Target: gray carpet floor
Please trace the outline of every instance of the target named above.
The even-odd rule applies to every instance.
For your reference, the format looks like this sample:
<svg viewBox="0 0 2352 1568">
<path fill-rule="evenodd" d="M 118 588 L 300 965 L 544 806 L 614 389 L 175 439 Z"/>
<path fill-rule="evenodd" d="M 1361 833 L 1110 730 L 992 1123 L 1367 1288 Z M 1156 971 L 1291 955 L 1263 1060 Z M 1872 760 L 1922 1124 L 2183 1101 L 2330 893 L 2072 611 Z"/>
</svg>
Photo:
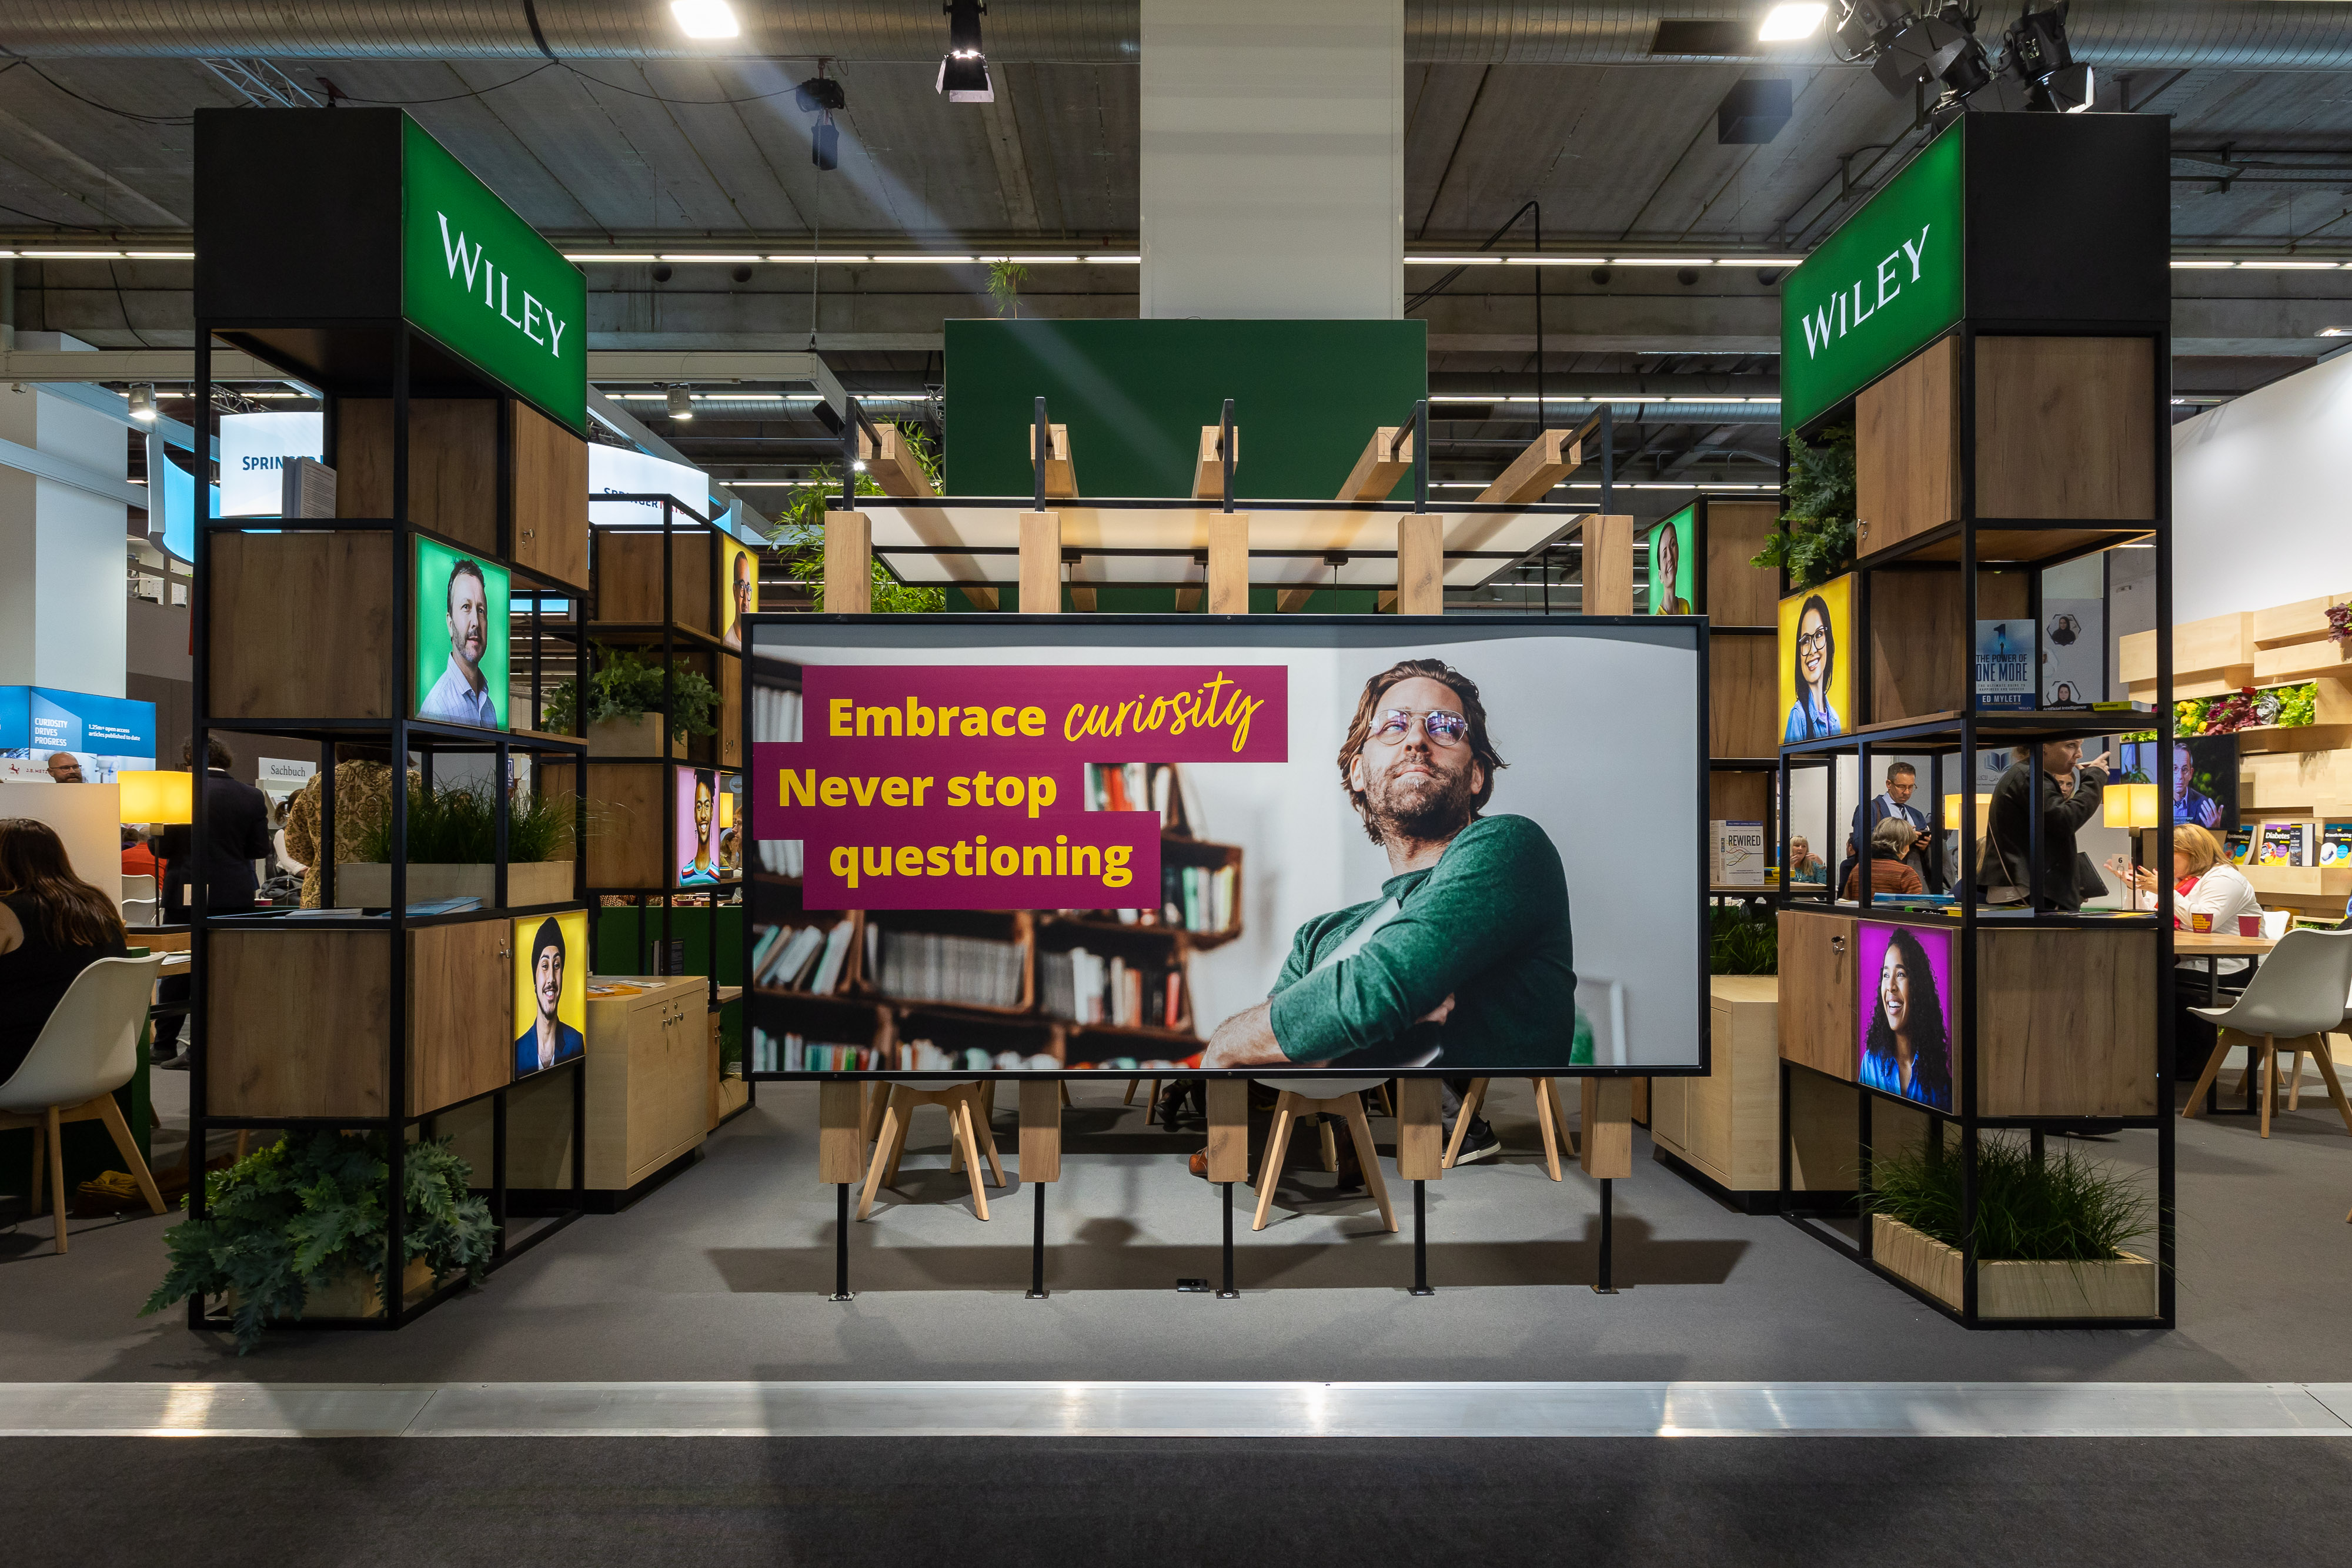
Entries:
<svg viewBox="0 0 2352 1568">
<path fill-rule="evenodd" d="M 11 1563 L 144 1568 L 163 1554 L 337 1568 L 539 1564 L 1055 1563 L 1509 1564 L 1563 1560 L 1632 1568 L 1719 1563 L 2171 1567 L 2338 1561 L 2352 1526 L 2352 1445 L 2312 1440 L 1664 1440 L 976 1441 L 919 1438 L 842 1440 L 0 1440 L 0 1502 L 9 1503 Z"/>
<path fill-rule="evenodd" d="M 1182 1164 L 1200 1134 L 1146 1127 L 1108 1084 L 1084 1084 L 1068 1117 L 1065 1179 L 1048 1189 L 1049 1301 L 1025 1301 L 1032 1198 L 1013 1171 L 982 1225 L 947 1164 L 944 1113 L 919 1113 L 902 1189 L 852 1231 L 854 1303 L 832 1303 L 833 1192 L 815 1182 L 814 1089 L 765 1085 L 760 1103 L 714 1135 L 702 1160 L 621 1215 L 585 1218 L 488 1281 L 394 1333 L 281 1331 L 245 1359 L 173 1313 L 141 1319 L 137 1308 L 163 1271 L 163 1221 L 147 1216 L 84 1225 L 63 1259 L 50 1254 L 45 1218 L 0 1230 L 0 1378 L 21 1380 L 510 1381 L 876 1378 L 2352 1380 L 2343 1303 L 2352 1300 L 2352 1141 L 2324 1102 L 2283 1117 L 2266 1143 L 2242 1117 L 2181 1124 L 2179 1330 L 1969 1333 L 1777 1218 L 1735 1213 L 1652 1160 L 1637 1134 L 1635 1176 L 1617 1185 L 1617 1296 L 1592 1293 L 1598 1188 L 1573 1171 L 1558 1185 L 1544 1176 L 1525 1085 L 1500 1087 L 1492 1112 L 1509 1157 L 1458 1170 L 1429 1188 L 1432 1299 L 1412 1299 L 1409 1188 L 1398 1186 L 1402 1234 L 1381 1232 L 1369 1199 L 1309 1202 L 1319 1170 L 1291 1177 L 1266 1231 L 1249 1232 L 1250 1189 L 1235 1187 L 1241 1301 L 1175 1293 L 1176 1278 L 1215 1273 L 1219 1197 Z M 2126 1165 L 2153 1159 L 2152 1133 L 2081 1146 Z M 1008 1095 L 996 1128 L 1010 1166 L 1013 1127 Z"/>
</svg>

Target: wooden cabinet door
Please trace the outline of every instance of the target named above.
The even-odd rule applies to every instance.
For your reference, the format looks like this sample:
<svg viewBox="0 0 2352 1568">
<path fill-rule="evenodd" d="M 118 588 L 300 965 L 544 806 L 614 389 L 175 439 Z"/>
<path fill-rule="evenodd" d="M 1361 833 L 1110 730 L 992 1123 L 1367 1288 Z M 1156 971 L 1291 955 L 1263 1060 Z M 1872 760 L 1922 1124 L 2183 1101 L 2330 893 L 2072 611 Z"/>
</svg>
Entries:
<svg viewBox="0 0 2352 1568">
<path fill-rule="evenodd" d="M 501 1087 L 512 1077 L 512 970 L 510 923 L 498 918 L 417 928 L 410 932 L 408 1063 L 410 1110 L 421 1113 Z"/>
<path fill-rule="evenodd" d="M 633 1186 L 708 1134 L 707 1009 L 702 985 L 698 982 L 667 990 L 633 1013 L 629 1039 L 629 1100 L 625 1149 L 627 1186 Z"/>
<path fill-rule="evenodd" d="M 522 403 L 512 404 L 511 511 L 515 560 L 521 566 L 569 585 L 584 588 L 588 582 L 588 456 L 586 442 Z"/>
<path fill-rule="evenodd" d="M 1669 1147 L 1670 1152 L 1687 1156 L 1687 1086 L 1694 1081 L 1682 1077 L 1661 1077 L 1652 1080 L 1651 1101 L 1651 1129 L 1654 1140 Z"/>
<path fill-rule="evenodd" d="M 1689 1088 L 1686 1144 L 1692 1159 L 1719 1181 L 1730 1183 L 1731 1114 L 1731 1091 L 1737 1066 L 1733 1045 L 1733 1016 L 1729 1008 L 1716 1005 L 1710 1009 L 1713 1042 L 1712 1071 L 1706 1078 L 1686 1080 Z"/>
<path fill-rule="evenodd" d="M 1855 399 L 1857 554 L 1864 558 L 1956 518 L 1959 508 L 1958 347 L 1956 339 L 1946 336 L 1862 391 Z"/>
<path fill-rule="evenodd" d="M 1780 1056 L 1851 1083 L 1856 1077 L 1854 918 L 1784 910 L 1779 915 L 1780 998 L 1777 1022 Z"/>
</svg>

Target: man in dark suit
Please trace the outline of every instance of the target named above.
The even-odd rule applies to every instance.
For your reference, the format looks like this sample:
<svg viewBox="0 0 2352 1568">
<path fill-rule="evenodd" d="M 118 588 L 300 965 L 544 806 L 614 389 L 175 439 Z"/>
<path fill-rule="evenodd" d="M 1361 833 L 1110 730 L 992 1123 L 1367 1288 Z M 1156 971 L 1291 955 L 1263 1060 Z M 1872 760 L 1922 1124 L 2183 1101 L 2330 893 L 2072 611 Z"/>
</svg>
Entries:
<svg viewBox="0 0 2352 1568">
<path fill-rule="evenodd" d="M 531 985 L 538 1009 L 535 1019 L 516 1040 L 516 1077 L 521 1077 L 579 1056 L 585 1048 L 581 1031 L 558 1018 L 563 985 L 566 953 L 562 933 L 555 917 L 544 919 L 534 938 L 530 965 Z"/>
<path fill-rule="evenodd" d="M 155 847 L 164 863 L 162 892 L 167 922 L 182 923 L 189 920 L 193 886 L 202 883 L 208 915 L 248 913 L 255 905 L 259 887 L 253 862 L 271 854 L 267 798 L 256 788 L 229 776 L 234 758 L 218 737 L 207 737 L 206 770 L 199 784 L 208 837 L 204 864 L 194 860 L 193 826 L 184 823 L 166 826 Z M 190 1063 L 177 1050 L 183 1015 L 172 1014 L 157 1019 L 151 1060 L 167 1069 L 184 1070 Z M 183 977 L 162 980 L 158 998 L 162 1004 L 185 1003 L 190 992 L 190 979 Z M 183 766 L 193 766 L 193 743 L 183 746 Z"/>
<path fill-rule="evenodd" d="M 1839 869 L 1840 886 L 1858 856 L 1855 842 L 1872 834 L 1879 822 L 1892 816 L 1908 823 L 1914 831 L 1913 847 L 1904 859 L 1919 875 L 1926 891 L 1938 894 L 1948 890 L 1940 849 L 1941 838 L 1924 812 L 1909 804 L 1917 783 L 1916 768 L 1909 763 L 1899 761 L 1890 764 L 1885 777 L 1885 791 L 1856 808 L 1844 861 Z"/>
</svg>

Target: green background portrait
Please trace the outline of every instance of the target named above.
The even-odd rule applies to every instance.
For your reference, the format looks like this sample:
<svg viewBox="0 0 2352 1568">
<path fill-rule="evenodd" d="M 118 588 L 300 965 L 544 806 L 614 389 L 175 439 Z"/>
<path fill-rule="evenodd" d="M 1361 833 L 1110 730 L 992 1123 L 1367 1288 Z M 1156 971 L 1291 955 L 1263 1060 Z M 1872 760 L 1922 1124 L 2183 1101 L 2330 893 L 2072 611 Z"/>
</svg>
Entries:
<svg viewBox="0 0 2352 1568">
<path fill-rule="evenodd" d="M 449 573 L 457 560 L 471 558 L 480 569 L 486 591 L 488 619 L 481 668 L 500 728 L 508 727 L 509 697 L 510 573 L 502 566 L 421 537 L 415 544 L 415 624 L 414 680 L 411 706 L 414 715 L 448 668 L 450 651 L 447 612 Z"/>
<path fill-rule="evenodd" d="M 1685 605 L 1694 603 L 1693 521 L 1696 508 L 1687 507 L 1653 527 L 1648 537 L 1651 576 L 1647 612 L 1654 614 L 1667 613 L 1670 600 L 1678 600 Z M 1670 594 L 1661 592 L 1669 586 L 1659 581 L 1654 575 L 1659 556 L 1659 540 L 1671 529 L 1677 544 L 1675 573 Z"/>
</svg>

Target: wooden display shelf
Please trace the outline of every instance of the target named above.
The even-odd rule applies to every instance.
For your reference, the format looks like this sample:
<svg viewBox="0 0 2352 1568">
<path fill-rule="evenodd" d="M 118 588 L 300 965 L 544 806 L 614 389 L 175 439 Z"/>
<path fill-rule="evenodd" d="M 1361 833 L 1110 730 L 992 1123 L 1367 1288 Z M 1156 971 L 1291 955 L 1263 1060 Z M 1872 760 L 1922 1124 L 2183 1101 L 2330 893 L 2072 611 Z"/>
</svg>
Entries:
<svg viewBox="0 0 2352 1568">
<path fill-rule="evenodd" d="M 512 398 L 412 398 L 410 404 L 410 521 L 479 553 L 501 559 L 500 519 L 507 517 L 513 565 L 575 590 L 588 584 L 588 454 L 585 441 Z M 341 517 L 389 517 L 392 507 L 392 403 L 386 398 L 336 398 L 334 418 L 337 516 Z M 509 437 L 504 495 L 500 487 L 500 434 Z"/>
<path fill-rule="evenodd" d="M 718 566 L 720 535 L 710 525 L 680 512 L 670 538 L 670 601 L 665 615 L 661 532 L 604 525 L 594 526 L 594 619 L 591 623 L 592 635 L 602 635 L 601 628 L 648 630 L 657 634 L 665 622 L 702 638 L 710 647 L 718 647 Z"/>
<path fill-rule="evenodd" d="M 248 928 L 213 928 L 206 990 L 209 1116 L 380 1117 L 390 1113 L 391 925 L 379 930 L 311 929 L 283 920 Z M 509 920 L 494 916 L 409 928 L 405 1106 L 409 1114 L 423 1114 L 506 1085 L 511 1079 L 513 971 Z"/>
<path fill-rule="evenodd" d="M 2235 731 L 2242 754 L 2297 753 L 2352 749 L 2352 723 L 2316 723 L 2295 727 L 2254 726 Z"/>
</svg>

